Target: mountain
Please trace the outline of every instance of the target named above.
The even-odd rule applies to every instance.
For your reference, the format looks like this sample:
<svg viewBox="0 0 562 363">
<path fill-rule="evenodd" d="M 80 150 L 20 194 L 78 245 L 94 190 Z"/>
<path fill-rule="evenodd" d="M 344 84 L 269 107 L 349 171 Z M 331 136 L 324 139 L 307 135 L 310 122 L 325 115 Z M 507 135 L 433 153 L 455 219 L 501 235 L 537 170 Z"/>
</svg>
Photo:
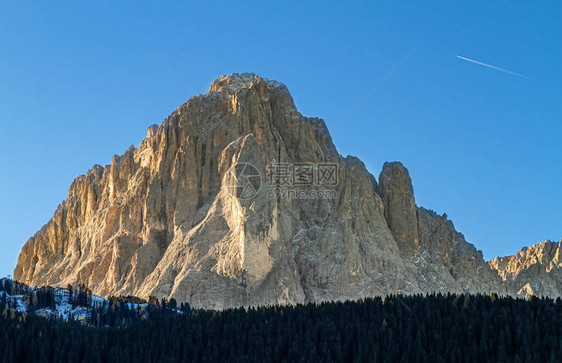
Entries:
<svg viewBox="0 0 562 363">
<path fill-rule="evenodd" d="M 540 243 L 527 247 L 522 248 L 517 254 L 503 257 L 497 257 L 488 262 L 489 266 L 497 272 L 509 287 L 510 291 L 515 292 L 519 295 L 527 297 L 533 296 L 560 296 L 562 291 L 562 253 L 561 249 L 562 241 L 554 242 L 547 240 Z"/>
<path fill-rule="evenodd" d="M 67 199 L 58 207 L 51 220 L 24 245 L 14 272 L 14 278 L 27 284 L 62 286 L 84 284 L 100 296 L 127 295 L 176 299 L 196 307 L 219 308 L 238 306 L 299 303 L 351 299 L 394 293 L 461 292 L 509 292 L 501 278 L 484 260 L 480 251 L 466 241 L 447 217 L 417 206 L 409 173 L 400 162 L 385 163 L 377 181 L 358 158 L 341 156 L 336 150 L 324 121 L 303 116 L 297 110 L 289 91 L 283 84 L 247 73 L 222 76 L 212 83 L 208 93 L 193 97 L 167 117 L 160 126 L 152 125 L 138 148 L 132 146 L 121 156 L 114 156 L 111 165 L 94 167 L 71 183 Z"/>
</svg>

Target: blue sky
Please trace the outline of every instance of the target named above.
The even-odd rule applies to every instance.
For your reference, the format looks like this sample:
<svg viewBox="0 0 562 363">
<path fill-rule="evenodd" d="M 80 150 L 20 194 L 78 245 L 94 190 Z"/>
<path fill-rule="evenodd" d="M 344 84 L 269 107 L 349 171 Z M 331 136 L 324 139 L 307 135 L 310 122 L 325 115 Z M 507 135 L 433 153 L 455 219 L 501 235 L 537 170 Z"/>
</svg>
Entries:
<svg viewBox="0 0 562 363">
<path fill-rule="evenodd" d="M 96 164 L 110 164 L 112 155 L 124 152 L 131 144 L 138 145 L 150 124 L 158 123 L 192 95 L 151 55 L 156 53 L 195 93 L 205 93 L 214 78 L 233 72 L 251 72 L 286 83 L 303 115 L 321 117 L 326 121 L 339 152 L 360 157 L 377 177 L 385 160 L 401 160 L 411 172 L 417 203 L 449 216 L 461 232 L 489 258 L 516 252 L 520 247 L 547 239 L 562 239 L 562 153 L 560 148 L 562 105 L 562 3 L 553 1 L 486 1 L 460 5 L 452 2 L 313 2 L 288 1 L 273 3 L 220 1 L 197 4 L 192 2 L 136 3 L 95 1 L 80 5 L 75 2 L 1 2 L 0 7 L 0 246 L 0 275 L 11 274 L 22 244 L 48 221 L 74 178 Z M 408 59 L 335 130 L 334 126 L 401 58 L 412 51 Z M 461 60 L 456 54 L 525 75 L 526 79 Z"/>
</svg>

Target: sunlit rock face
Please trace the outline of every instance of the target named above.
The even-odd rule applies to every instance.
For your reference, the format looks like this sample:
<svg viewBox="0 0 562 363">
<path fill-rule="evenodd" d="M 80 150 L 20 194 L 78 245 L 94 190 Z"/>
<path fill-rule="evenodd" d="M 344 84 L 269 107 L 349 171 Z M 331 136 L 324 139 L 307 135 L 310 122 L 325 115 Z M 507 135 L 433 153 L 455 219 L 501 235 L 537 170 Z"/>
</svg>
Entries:
<svg viewBox="0 0 562 363">
<path fill-rule="evenodd" d="M 561 249 L 562 241 L 558 242 L 552 242 L 547 240 L 540 243 L 521 249 L 517 254 L 503 257 L 497 257 L 488 262 L 491 268 L 498 273 L 508 286 L 511 291 L 525 297 L 536 296 L 544 296 L 557 297 L 562 295 L 562 253 Z"/>
<path fill-rule="evenodd" d="M 68 197 L 57 209 L 51 220 L 24 245 L 14 272 L 15 279 L 33 285 L 66 285 L 83 283 L 99 295 L 134 295 L 142 297 L 175 298 L 199 307 L 216 308 L 269 304 L 285 304 L 352 299 L 393 293 L 462 292 L 507 292 L 501 279 L 484 261 L 481 253 L 465 240 L 446 217 L 416 206 L 412 184 L 407 169 L 400 163 L 385 164 L 378 183 L 358 158 L 339 156 L 323 120 L 305 117 L 298 112 L 289 91 L 283 84 L 251 74 L 232 74 L 213 81 L 208 93 L 194 97 L 178 108 L 159 126 L 152 125 L 138 148 L 132 147 L 105 167 L 97 165 L 71 183 Z M 289 165 L 295 174 L 300 165 L 311 167 L 315 178 L 312 184 L 300 185 L 294 179 L 286 187 L 293 195 L 279 193 L 282 177 L 270 178 L 274 165 Z M 319 184 L 321 169 L 327 166 L 336 172 L 325 184 Z M 322 196 L 311 196 L 311 190 L 325 192 Z"/>
</svg>

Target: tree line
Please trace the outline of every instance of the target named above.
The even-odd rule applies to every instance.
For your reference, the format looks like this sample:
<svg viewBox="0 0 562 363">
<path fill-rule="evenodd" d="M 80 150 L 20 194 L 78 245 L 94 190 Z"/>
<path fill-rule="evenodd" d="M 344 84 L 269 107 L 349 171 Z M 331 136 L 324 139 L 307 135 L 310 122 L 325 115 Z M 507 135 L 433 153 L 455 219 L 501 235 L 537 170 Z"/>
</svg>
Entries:
<svg viewBox="0 0 562 363">
<path fill-rule="evenodd" d="M 317 304 L 232 309 L 221 311 L 194 309 L 180 303 L 173 311 L 168 302 L 149 303 L 144 313 L 129 307 L 126 297 L 107 302 L 108 309 L 96 311 L 104 321 L 92 321 L 90 326 L 45 319 L 5 308 L 0 319 L 0 355 L 3 361 L 129 362 L 148 361 L 324 361 L 357 362 L 365 361 L 406 362 L 412 361 L 431 362 L 443 361 L 556 362 L 562 357 L 562 301 L 545 298 L 525 300 L 493 295 L 434 294 L 365 299 L 355 302 L 336 302 Z"/>
</svg>

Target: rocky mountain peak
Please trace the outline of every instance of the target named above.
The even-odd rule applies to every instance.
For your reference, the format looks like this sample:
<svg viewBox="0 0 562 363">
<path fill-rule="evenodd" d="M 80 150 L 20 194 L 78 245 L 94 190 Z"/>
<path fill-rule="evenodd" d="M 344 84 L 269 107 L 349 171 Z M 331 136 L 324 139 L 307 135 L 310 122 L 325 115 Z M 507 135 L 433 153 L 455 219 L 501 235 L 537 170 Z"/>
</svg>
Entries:
<svg viewBox="0 0 562 363">
<path fill-rule="evenodd" d="M 249 88 L 255 80 L 256 82 L 261 78 L 252 73 L 244 73 L 240 74 L 236 73 L 231 73 L 231 74 L 220 76 L 216 80 L 212 82 L 209 88 L 209 92 L 213 91 L 216 92 L 222 91 L 230 93 L 234 93 L 238 90 L 242 88 Z"/>
<path fill-rule="evenodd" d="M 419 247 L 419 239 L 417 217 L 417 208 L 415 203 L 414 192 L 411 179 L 408 171 L 401 162 L 385 162 L 379 177 L 379 192 L 385 204 L 385 215 L 389 226 L 402 251 L 409 255 L 417 251 Z"/>
<path fill-rule="evenodd" d="M 59 207 L 50 221 L 24 245 L 14 272 L 14 278 L 29 284 L 62 286 L 84 284 L 100 295 L 134 295 L 143 297 L 173 298 L 206 308 L 345 300 L 392 293 L 459 292 L 504 292 L 499 276 L 483 261 L 481 253 L 468 243 L 447 218 L 416 206 L 409 171 L 399 162 L 385 164 L 377 182 L 358 158 L 339 156 L 323 119 L 304 117 L 299 113 L 288 90 L 283 84 L 247 72 L 220 77 L 211 84 L 209 93 L 194 97 L 179 107 L 158 126 L 149 126 L 146 139 L 136 148 L 131 148 L 106 167 L 96 166 L 72 183 L 68 197 Z"/>
<path fill-rule="evenodd" d="M 270 88 L 275 88 L 286 89 L 286 86 L 279 82 L 270 80 L 259 76 L 253 73 L 233 73 L 221 76 L 211 83 L 209 88 L 209 92 L 224 92 L 230 95 L 235 93 L 241 89 L 247 89 L 262 83 L 266 85 Z"/>
</svg>

